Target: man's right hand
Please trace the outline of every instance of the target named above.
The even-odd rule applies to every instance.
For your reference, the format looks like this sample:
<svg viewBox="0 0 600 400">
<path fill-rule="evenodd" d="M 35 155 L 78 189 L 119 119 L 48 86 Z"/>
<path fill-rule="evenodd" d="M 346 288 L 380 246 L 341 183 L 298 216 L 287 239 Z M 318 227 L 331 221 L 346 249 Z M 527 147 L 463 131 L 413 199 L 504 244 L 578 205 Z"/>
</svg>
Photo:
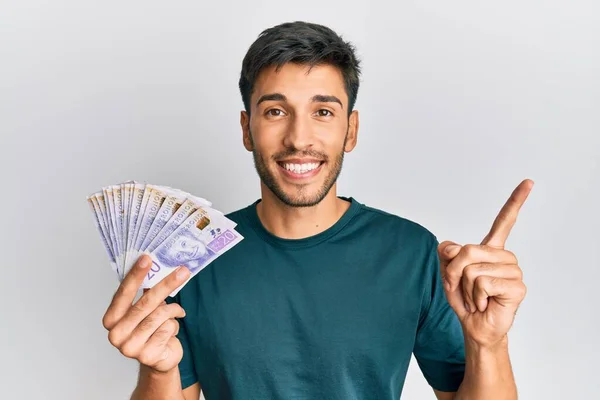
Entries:
<svg viewBox="0 0 600 400">
<path fill-rule="evenodd" d="M 177 304 L 166 304 L 165 300 L 168 295 L 188 279 L 190 272 L 186 267 L 182 267 L 167 276 L 153 288 L 146 290 L 135 304 L 133 302 L 142 283 L 152 264 L 149 256 L 143 254 L 125 277 L 118 288 L 103 318 L 103 325 L 108 331 L 108 338 L 111 344 L 117 348 L 126 357 L 138 360 L 141 364 L 159 372 L 166 372 L 178 366 L 183 356 L 182 345 L 176 337 L 179 330 L 179 324 L 174 318 L 184 318 L 185 313 L 182 307 Z"/>
</svg>

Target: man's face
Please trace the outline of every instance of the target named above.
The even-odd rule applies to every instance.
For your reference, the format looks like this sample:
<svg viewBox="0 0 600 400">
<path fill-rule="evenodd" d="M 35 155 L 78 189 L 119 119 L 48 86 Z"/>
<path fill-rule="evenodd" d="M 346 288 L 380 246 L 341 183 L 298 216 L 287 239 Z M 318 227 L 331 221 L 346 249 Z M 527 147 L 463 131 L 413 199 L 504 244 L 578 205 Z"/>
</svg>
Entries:
<svg viewBox="0 0 600 400">
<path fill-rule="evenodd" d="M 309 73 L 306 65 L 286 64 L 276 73 L 274 67 L 264 70 L 258 77 L 251 99 L 251 116 L 249 121 L 246 113 L 242 112 L 241 122 L 244 133 L 244 146 L 253 153 L 255 166 L 262 183 L 284 204 L 296 207 L 312 206 L 320 202 L 335 184 L 342 167 L 344 153 L 352 150 L 355 146 L 358 123 L 358 114 L 355 110 L 348 119 L 348 100 L 341 71 L 331 66 L 316 66 Z"/>
</svg>

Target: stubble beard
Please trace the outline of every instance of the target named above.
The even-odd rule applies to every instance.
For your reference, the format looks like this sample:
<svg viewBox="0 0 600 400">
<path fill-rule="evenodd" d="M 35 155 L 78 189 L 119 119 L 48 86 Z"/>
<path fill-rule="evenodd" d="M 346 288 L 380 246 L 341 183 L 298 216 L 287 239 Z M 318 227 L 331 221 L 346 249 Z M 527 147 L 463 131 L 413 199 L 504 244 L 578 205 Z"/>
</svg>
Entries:
<svg viewBox="0 0 600 400">
<path fill-rule="evenodd" d="M 281 153 L 276 154 L 271 157 L 271 163 L 279 167 L 275 160 L 285 157 L 314 157 L 323 160 L 330 168 L 324 182 L 319 190 L 313 194 L 307 193 L 307 184 L 295 184 L 296 189 L 294 194 L 287 194 L 277 181 L 275 174 L 268 167 L 269 162 L 254 147 L 252 153 L 253 153 L 254 165 L 260 179 L 267 188 L 285 205 L 291 207 L 311 207 L 320 203 L 328 194 L 333 186 L 337 181 L 341 172 L 345 153 L 344 149 L 346 140 L 345 137 L 344 146 L 341 150 L 335 157 L 332 163 L 325 154 L 313 151 L 301 151 L 294 149 L 290 149 Z"/>
</svg>

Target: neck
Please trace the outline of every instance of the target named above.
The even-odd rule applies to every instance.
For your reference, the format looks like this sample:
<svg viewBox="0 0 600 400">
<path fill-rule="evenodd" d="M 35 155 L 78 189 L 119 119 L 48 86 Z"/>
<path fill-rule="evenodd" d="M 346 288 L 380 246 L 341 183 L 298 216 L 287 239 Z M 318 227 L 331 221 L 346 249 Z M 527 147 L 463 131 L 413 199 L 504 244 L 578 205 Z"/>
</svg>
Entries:
<svg viewBox="0 0 600 400">
<path fill-rule="evenodd" d="M 291 207 L 283 203 L 266 187 L 261 187 L 262 198 L 257 207 L 257 213 L 260 220 L 264 227 L 275 236 L 286 239 L 300 239 L 315 235 L 326 230 L 335 224 L 347 210 L 350 206 L 349 202 L 337 197 L 335 183 L 324 199 L 316 205 L 309 207 Z"/>
</svg>

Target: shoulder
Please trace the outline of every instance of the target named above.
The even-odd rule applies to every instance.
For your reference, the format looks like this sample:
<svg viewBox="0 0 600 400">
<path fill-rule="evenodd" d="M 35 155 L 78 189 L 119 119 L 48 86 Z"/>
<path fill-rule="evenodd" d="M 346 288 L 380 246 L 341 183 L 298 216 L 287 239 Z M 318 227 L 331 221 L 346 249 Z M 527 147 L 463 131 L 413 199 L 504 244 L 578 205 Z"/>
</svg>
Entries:
<svg viewBox="0 0 600 400">
<path fill-rule="evenodd" d="M 421 247 L 424 246 L 426 247 L 437 246 L 438 243 L 436 235 L 428 228 L 422 224 L 408 217 L 399 215 L 385 210 L 361 203 L 362 215 L 366 222 L 371 228 L 376 229 L 385 234 L 394 235 L 393 237 L 404 243 Z"/>
<path fill-rule="evenodd" d="M 246 237 L 252 232 L 253 228 L 252 226 L 255 224 L 254 220 L 252 216 L 252 207 L 254 207 L 256 203 L 247 204 L 233 210 L 224 213 L 224 216 L 229 220 L 235 224 L 235 229 L 241 234 Z M 248 241 L 246 240 L 243 247 L 248 244 Z"/>
<path fill-rule="evenodd" d="M 253 202 L 244 204 L 228 212 L 224 213 L 224 216 L 235 223 L 240 224 L 247 222 L 248 218 L 251 213 L 253 209 L 259 201 L 259 198 Z"/>
<path fill-rule="evenodd" d="M 243 220 L 244 216 L 247 212 L 249 206 L 245 206 L 245 207 L 234 210 L 224 214 L 226 218 L 235 222 L 239 224 Z"/>
</svg>

